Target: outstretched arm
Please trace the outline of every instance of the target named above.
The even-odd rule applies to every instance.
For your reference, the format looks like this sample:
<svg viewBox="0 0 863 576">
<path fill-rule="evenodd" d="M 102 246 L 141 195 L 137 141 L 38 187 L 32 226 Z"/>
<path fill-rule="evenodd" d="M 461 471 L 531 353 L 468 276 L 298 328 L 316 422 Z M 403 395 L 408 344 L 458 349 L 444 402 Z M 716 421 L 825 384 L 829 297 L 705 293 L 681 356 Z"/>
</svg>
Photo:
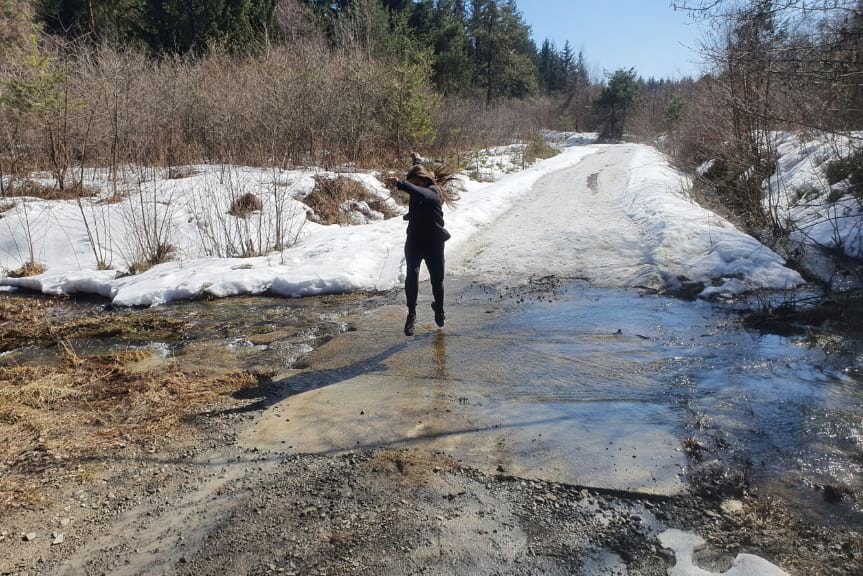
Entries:
<svg viewBox="0 0 863 576">
<path fill-rule="evenodd" d="M 398 180 L 396 183 L 396 187 L 401 190 L 408 193 L 412 196 L 416 195 L 423 199 L 431 202 L 440 203 L 441 201 L 439 194 L 435 190 L 428 188 L 417 186 L 409 182 L 402 180 Z"/>
</svg>

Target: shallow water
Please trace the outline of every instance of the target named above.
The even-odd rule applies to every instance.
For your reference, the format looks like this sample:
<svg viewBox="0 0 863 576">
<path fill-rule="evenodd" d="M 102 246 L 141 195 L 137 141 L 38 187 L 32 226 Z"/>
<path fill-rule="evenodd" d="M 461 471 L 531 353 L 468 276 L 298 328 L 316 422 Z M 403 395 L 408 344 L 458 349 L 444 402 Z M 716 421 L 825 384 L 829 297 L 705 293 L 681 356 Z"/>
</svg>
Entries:
<svg viewBox="0 0 863 576">
<path fill-rule="evenodd" d="M 610 476 L 609 485 L 638 489 L 648 477 L 667 489 L 690 466 L 682 451 L 684 439 L 697 437 L 706 445 L 702 463 L 715 459 L 747 476 L 762 492 L 780 496 L 800 513 L 857 527 L 863 526 L 863 347 L 859 341 L 833 338 L 824 343 L 803 335 L 789 337 L 745 328 L 735 306 L 642 295 L 635 291 L 596 289 L 581 283 L 552 283 L 509 289 L 467 284 L 454 287 L 447 329 L 438 331 L 421 312 L 418 337 L 406 341 L 400 334 L 401 310 L 388 295 L 352 295 L 294 300 L 256 297 L 182 303 L 146 310 L 113 310 L 100 303 L 68 301 L 67 315 L 151 314 L 185 322 L 183 331 L 153 341 L 146 336 L 74 341 L 79 355 L 147 346 L 157 358 L 180 359 L 193 365 L 274 373 L 284 371 L 322 345 L 310 370 L 282 380 L 288 402 L 317 389 L 345 395 L 342 416 L 333 405 L 317 404 L 333 450 L 363 445 L 421 445 L 444 441 L 447 449 L 468 458 L 491 454 L 512 473 L 541 467 L 540 476 L 554 473 L 590 484 Z M 5 361 L 43 361 L 57 357 L 56 348 L 30 348 L 5 355 Z M 359 377 L 382 378 L 390 388 L 374 383 L 367 396 L 339 388 Z M 361 412 L 351 402 L 367 401 L 378 428 L 371 429 L 365 420 L 352 424 Z M 317 434 L 311 415 L 298 424 L 306 434 Z M 334 429 L 352 439 L 349 446 L 328 435 Z"/>
<path fill-rule="evenodd" d="M 709 451 L 701 455 L 705 461 L 715 458 L 742 472 L 763 491 L 780 496 L 804 513 L 863 526 L 863 347 L 860 342 L 834 337 L 826 347 L 805 336 L 787 337 L 745 328 L 740 321 L 741 313 L 736 307 L 580 287 L 570 287 L 566 292 L 558 288 L 554 301 L 525 302 L 486 329 L 493 334 L 511 335 L 535 342 L 510 365 L 519 382 L 518 393 L 532 396 L 535 401 L 577 404 L 626 401 L 625 410 L 616 407 L 613 419 L 594 418 L 591 425 L 615 427 L 622 421 L 648 422 L 660 406 L 674 414 L 672 423 L 680 437 L 704 438 Z M 840 490 L 838 499 L 830 487 Z"/>
</svg>

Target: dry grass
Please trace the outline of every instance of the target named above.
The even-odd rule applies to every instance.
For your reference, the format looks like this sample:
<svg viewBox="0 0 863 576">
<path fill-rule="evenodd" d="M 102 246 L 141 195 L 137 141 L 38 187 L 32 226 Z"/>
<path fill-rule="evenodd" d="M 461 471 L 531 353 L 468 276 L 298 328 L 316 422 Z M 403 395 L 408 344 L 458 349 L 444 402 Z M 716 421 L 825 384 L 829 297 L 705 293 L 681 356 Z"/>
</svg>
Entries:
<svg viewBox="0 0 863 576">
<path fill-rule="evenodd" d="M 96 457 L 112 447 L 158 438 L 185 427 L 184 417 L 197 411 L 200 407 L 213 405 L 222 396 L 256 384 L 256 378 L 248 373 L 209 374 L 184 368 L 176 362 L 150 363 L 151 353 L 138 351 L 98 356 L 80 357 L 68 347 L 63 362 L 50 365 L 0 365 L 0 434 L 5 440 L 0 449 L 0 461 L 6 462 L 8 471 L 21 477 L 20 486 L 0 487 L 0 500 L 6 505 L 17 503 L 37 476 L 83 459 Z"/>
<path fill-rule="evenodd" d="M 245 218 L 255 212 L 262 210 L 262 202 L 254 193 L 246 193 L 241 196 L 233 200 L 229 213 L 233 216 L 241 218 Z"/>
<path fill-rule="evenodd" d="M 6 191 L 6 195 L 10 197 L 25 197 L 36 198 L 44 200 L 74 200 L 76 199 L 95 196 L 96 192 L 78 182 L 67 185 L 62 189 L 54 185 L 47 185 L 28 179 Z"/>
<path fill-rule="evenodd" d="M 37 262 L 27 262 L 17 269 L 8 272 L 8 276 L 12 278 L 20 278 L 38 275 L 44 273 L 46 269 L 43 265 Z"/>
<path fill-rule="evenodd" d="M 390 209 L 386 202 L 368 191 L 360 182 L 343 176 L 332 178 L 315 176 L 316 185 L 314 191 L 306 197 L 304 201 L 314 212 L 320 223 L 345 225 L 350 224 L 350 211 L 345 208 L 347 203 L 352 201 L 365 202 L 371 209 L 383 214 L 386 219 L 396 216 L 395 212 Z"/>
<path fill-rule="evenodd" d="M 184 323 L 144 312 L 72 318 L 72 312 L 58 300 L 0 298 L 0 350 L 10 350 L 26 346 L 58 346 L 55 359 L 17 363 L 9 357 L 0 366 L 0 438 L 5 439 L 0 448 L 0 506 L 23 505 L 40 499 L 38 487 L 43 479 L 71 473 L 87 460 L 103 458 L 107 451 L 193 431 L 190 417 L 205 407 L 226 403 L 225 395 L 257 384 L 257 378 L 248 372 L 202 367 L 156 356 L 150 351 L 137 350 L 101 355 L 79 355 L 71 342 L 80 339 L 109 337 L 158 340 L 181 337 L 187 327 Z"/>
<path fill-rule="evenodd" d="M 175 253 L 176 249 L 173 245 L 165 243 L 159 243 L 147 257 L 133 262 L 129 265 L 129 273 L 133 275 L 142 273 L 157 265 L 168 261 Z"/>
<path fill-rule="evenodd" d="M 137 313 L 71 318 L 64 318 L 61 309 L 54 300 L 1 298 L 0 303 L 0 353 L 28 346 L 45 346 L 60 345 L 65 341 L 79 339 L 110 338 L 139 338 L 145 335 L 149 338 L 160 339 L 181 336 L 188 327 L 184 322 L 153 314 Z"/>
</svg>

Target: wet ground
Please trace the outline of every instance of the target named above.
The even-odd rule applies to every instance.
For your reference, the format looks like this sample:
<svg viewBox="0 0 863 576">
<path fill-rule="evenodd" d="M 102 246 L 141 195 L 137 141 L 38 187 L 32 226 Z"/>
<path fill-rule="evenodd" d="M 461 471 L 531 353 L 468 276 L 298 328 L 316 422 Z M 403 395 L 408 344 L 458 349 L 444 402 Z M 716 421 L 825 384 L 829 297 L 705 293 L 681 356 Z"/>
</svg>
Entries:
<svg viewBox="0 0 863 576">
<path fill-rule="evenodd" d="M 685 489 L 689 475 L 721 471 L 727 480 L 781 495 L 804 514 L 861 528 L 863 383 L 860 343 L 837 338 L 787 337 L 744 328 L 740 308 L 592 288 L 582 283 L 553 283 L 546 279 L 509 294 L 482 285 L 466 285 L 451 310 L 451 321 L 443 332 L 426 323 L 415 338 L 407 341 L 392 330 L 402 320 L 400 307 L 382 307 L 355 330 L 324 346 L 315 356 L 314 370 L 283 374 L 279 380 L 287 399 L 270 407 L 244 445 L 325 454 L 372 447 L 421 447 L 446 453 L 457 461 L 488 472 L 620 490 L 675 495 Z"/>
<path fill-rule="evenodd" d="M 860 574 L 863 570 L 863 345 L 859 334 L 809 322 L 746 322 L 750 302 L 714 303 L 662 296 L 623 286 L 655 277 L 635 227 L 622 225 L 615 235 L 597 224 L 620 212 L 603 194 L 623 181 L 624 146 L 539 182 L 531 205 L 517 207 L 490 228 L 476 235 L 451 262 L 446 328 L 433 326 L 427 285 L 422 285 L 417 337 L 404 338 L 401 293 L 284 300 L 261 297 L 192 302 L 144 310 L 112 310 L 99 303 L 67 302 L 56 314 L 99 318 L 108 327 L 142 317 L 141 330 L 91 330 L 70 340 L 79 355 L 147 347 L 156 363 L 170 359 L 214 370 L 250 370 L 261 376 L 256 387 L 239 390 L 226 403 L 188 415 L 198 434 L 126 446 L 82 463 L 74 482 L 47 479 L 48 496 L 0 515 L 0 574 L 606 574 L 665 575 L 677 560 L 665 545 L 671 528 L 697 532 L 708 544 L 692 550 L 697 565 L 717 573 L 729 569 L 739 552 L 757 554 L 792 574 Z M 17 349 L 11 339 L 3 362 L 62 362 L 59 347 L 40 344 Z M 544 218 L 549 226 L 524 229 L 524 221 Z"/>
<path fill-rule="evenodd" d="M 439 331 L 421 311 L 417 338 L 402 337 L 400 294 L 293 300 L 258 298 L 189 303 L 151 310 L 116 312 L 91 304 L 70 304 L 66 314 L 168 314 L 187 323 L 181 338 L 158 341 L 106 339 L 78 345 L 95 351 L 155 344 L 192 363 L 268 368 L 273 384 L 239 395 L 234 409 L 201 415 L 202 440 L 121 454 L 93 470 L 100 482 L 57 493 L 58 504 L 5 518 L 2 572 L 77 573 L 212 573 L 216 566 L 230 565 L 239 573 L 358 573 L 470 573 L 604 574 L 613 569 L 632 574 L 665 574 L 670 560 L 655 539 L 664 528 L 696 529 L 714 546 L 699 562 L 718 570 L 740 550 L 765 556 L 793 574 L 818 573 L 810 567 L 828 559 L 835 567 L 822 573 L 851 574 L 860 566 L 861 494 L 861 349 L 858 341 L 820 332 L 783 336 L 744 327 L 742 306 L 692 302 L 546 277 L 513 288 L 454 280 L 447 328 Z M 70 519 L 64 544 L 52 547 L 43 527 L 42 544 L 25 542 L 12 535 Z M 486 545 L 506 551 L 492 559 L 479 550 Z M 244 548 L 230 556 L 220 551 L 233 542 Z"/>
</svg>

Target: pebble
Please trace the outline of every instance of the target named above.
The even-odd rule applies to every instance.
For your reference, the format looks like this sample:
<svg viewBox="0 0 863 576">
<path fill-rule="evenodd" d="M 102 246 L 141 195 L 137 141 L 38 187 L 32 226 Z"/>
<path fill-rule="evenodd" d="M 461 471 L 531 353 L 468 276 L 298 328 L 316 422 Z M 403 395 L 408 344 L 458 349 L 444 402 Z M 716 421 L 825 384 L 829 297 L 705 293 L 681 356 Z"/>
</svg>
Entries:
<svg viewBox="0 0 863 576">
<path fill-rule="evenodd" d="M 63 543 L 65 539 L 65 537 L 63 533 L 52 533 L 52 537 L 53 539 L 51 543 L 52 547 L 54 545 L 58 545 Z"/>
<path fill-rule="evenodd" d="M 24 540 L 28 542 L 32 541 L 36 539 L 37 535 L 35 532 L 29 532 L 24 535 Z"/>
</svg>

